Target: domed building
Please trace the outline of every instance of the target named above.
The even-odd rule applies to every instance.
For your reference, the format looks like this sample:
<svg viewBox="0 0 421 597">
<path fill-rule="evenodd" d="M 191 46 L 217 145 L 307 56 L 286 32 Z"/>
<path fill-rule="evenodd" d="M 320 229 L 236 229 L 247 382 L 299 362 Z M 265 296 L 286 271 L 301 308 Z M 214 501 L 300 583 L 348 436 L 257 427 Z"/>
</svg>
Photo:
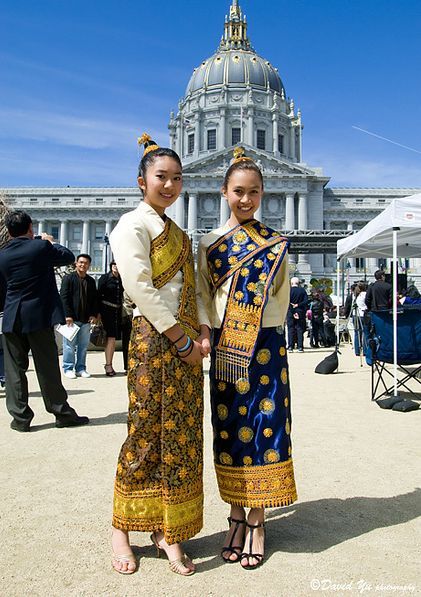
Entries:
<svg viewBox="0 0 421 597">
<path fill-rule="evenodd" d="M 278 70 L 266 59 L 258 55 L 250 43 L 247 32 L 247 22 L 238 1 L 234 0 L 225 19 L 224 31 L 217 51 L 194 69 L 183 98 L 179 103 L 177 115 L 171 114 L 169 125 L 171 147 L 179 153 L 184 165 L 184 196 L 177 201 L 173 214 L 178 223 L 191 232 L 209 230 L 226 221 L 228 214 L 227 202 L 220 194 L 222 179 L 231 159 L 233 148 L 240 143 L 263 170 L 265 181 L 265 197 L 258 217 L 274 228 L 284 230 L 307 230 L 310 222 L 312 228 L 323 229 L 323 187 L 328 182 L 319 169 L 310 168 L 302 162 L 302 123 L 300 111 L 295 112 L 294 101 L 288 98 Z M 299 255 L 299 269 L 302 274 L 324 267 L 320 255 L 311 255 L 309 264 L 308 255 Z"/>
</svg>

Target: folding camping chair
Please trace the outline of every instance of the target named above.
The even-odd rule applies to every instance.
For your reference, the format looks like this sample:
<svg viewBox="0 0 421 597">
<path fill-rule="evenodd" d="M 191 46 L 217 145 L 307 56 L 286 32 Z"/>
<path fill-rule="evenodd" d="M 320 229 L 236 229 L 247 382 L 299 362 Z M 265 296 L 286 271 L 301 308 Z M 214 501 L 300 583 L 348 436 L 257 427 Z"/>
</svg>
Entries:
<svg viewBox="0 0 421 597">
<path fill-rule="evenodd" d="M 388 365 L 393 364 L 393 318 L 391 310 L 371 311 L 371 324 L 366 357 L 367 364 L 371 366 L 371 399 L 376 400 L 388 394 L 394 393 L 393 370 Z M 407 384 L 411 379 L 421 385 L 420 375 L 421 369 L 421 304 L 408 307 L 399 307 L 397 323 L 397 335 L 398 357 L 397 361 L 401 375 L 397 381 L 397 388 L 406 388 L 413 396 L 418 394 Z M 416 367 L 408 368 L 412 365 Z"/>
</svg>

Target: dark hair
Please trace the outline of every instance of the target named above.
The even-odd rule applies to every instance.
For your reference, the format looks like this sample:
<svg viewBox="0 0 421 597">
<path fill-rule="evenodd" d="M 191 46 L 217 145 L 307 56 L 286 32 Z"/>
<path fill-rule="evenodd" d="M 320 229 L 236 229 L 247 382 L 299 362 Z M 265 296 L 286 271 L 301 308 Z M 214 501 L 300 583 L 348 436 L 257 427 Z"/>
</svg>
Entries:
<svg viewBox="0 0 421 597">
<path fill-rule="evenodd" d="M 76 258 L 76 263 L 80 258 L 84 258 L 88 260 L 90 264 L 92 261 L 91 256 L 88 254 L 80 253 Z"/>
<path fill-rule="evenodd" d="M 7 213 L 5 217 L 5 224 L 10 236 L 14 238 L 28 233 L 32 220 L 30 216 L 25 212 L 21 210 L 17 210 L 12 212 Z"/>
<path fill-rule="evenodd" d="M 163 147 L 159 147 L 158 149 L 152 150 L 146 153 L 142 158 L 140 162 L 138 172 L 138 176 L 145 179 L 146 175 L 148 169 L 155 160 L 159 157 L 169 157 L 175 160 L 179 165 L 182 171 L 182 164 L 180 158 L 176 152 L 172 149 Z"/>
<path fill-rule="evenodd" d="M 226 173 L 224 179 L 222 187 L 223 189 L 227 189 L 230 178 L 235 171 L 240 170 L 248 170 L 256 172 L 260 178 L 263 190 L 264 186 L 262 173 L 260 169 L 254 161 L 250 159 L 245 159 L 247 160 L 242 159 L 242 160 L 235 162 L 235 161 L 231 164 Z"/>
<path fill-rule="evenodd" d="M 407 289 L 405 293 L 406 296 L 413 299 L 417 299 L 421 297 L 421 296 L 418 290 L 414 284 L 411 284 Z"/>
<path fill-rule="evenodd" d="M 385 272 L 382 270 L 377 270 L 376 272 L 375 270 L 374 276 L 376 280 L 380 280 L 385 276 Z"/>
<path fill-rule="evenodd" d="M 360 281 L 356 284 L 355 291 L 355 295 L 358 296 L 361 292 L 365 292 L 367 290 L 367 286 L 365 282 L 361 281 Z"/>
<path fill-rule="evenodd" d="M 117 265 L 115 261 L 116 260 L 112 260 L 111 262 L 110 260 L 109 267 L 110 271 L 112 270 L 112 266 L 115 265 L 115 266 Z"/>
</svg>

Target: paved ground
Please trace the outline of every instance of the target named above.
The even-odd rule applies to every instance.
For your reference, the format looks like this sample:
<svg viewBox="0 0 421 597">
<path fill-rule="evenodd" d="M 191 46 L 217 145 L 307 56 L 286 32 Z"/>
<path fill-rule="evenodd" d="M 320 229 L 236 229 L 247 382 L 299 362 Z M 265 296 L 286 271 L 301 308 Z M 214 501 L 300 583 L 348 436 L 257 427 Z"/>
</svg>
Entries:
<svg viewBox="0 0 421 597">
<path fill-rule="evenodd" d="M 291 507 L 267 511 L 267 559 L 263 567 L 253 572 L 243 571 L 239 565 L 224 565 L 218 554 L 226 526 L 227 507 L 219 498 L 211 460 L 209 411 L 205 419 L 206 441 L 205 484 L 206 495 L 205 528 L 189 545 L 188 550 L 198 565 L 198 574 L 186 579 L 171 573 L 164 559 L 157 560 L 146 533 L 132 533 L 132 541 L 140 558 L 139 572 L 132 576 L 121 576 L 112 571 L 110 564 L 110 526 L 113 478 L 119 447 L 125 436 L 126 396 L 125 377 L 106 378 L 103 374 L 103 358 L 101 353 L 89 353 L 90 379 L 64 380 L 73 406 L 93 419 L 90 427 L 56 430 L 51 416 L 44 412 L 33 370 L 30 374 L 31 404 L 36 413 L 33 432 L 23 435 L 9 429 L 9 417 L 4 406 L 4 393 L 0 391 L 1 517 L 0 596 L 138 596 L 147 591 L 150 596 L 305 596 L 319 593 L 400 595 L 421 593 L 419 568 L 421 543 L 420 436 L 421 410 L 407 414 L 382 410 L 369 401 L 369 368 L 361 367 L 348 346 L 344 347 L 340 372 L 332 376 L 314 375 L 314 367 L 329 350 L 290 354 L 293 399 L 293 445 L 299 501 Z M 116 355 L 116 365 L 121 365 L 121 354 Z"/>
</svg>

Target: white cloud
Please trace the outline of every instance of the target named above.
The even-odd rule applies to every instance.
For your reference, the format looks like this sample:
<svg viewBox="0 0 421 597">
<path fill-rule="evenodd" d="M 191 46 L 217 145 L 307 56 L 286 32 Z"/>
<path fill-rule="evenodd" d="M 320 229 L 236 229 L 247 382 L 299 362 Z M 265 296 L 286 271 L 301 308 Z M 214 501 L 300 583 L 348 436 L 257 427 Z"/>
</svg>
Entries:
<svg viewBox="0 0 421 597">
<path fill-rule="evenodd" d="M 74 146 L 89 149 L 124 148 L 128 149 L 135 147 L 136 139 L 139 134 L 139 128 L 135 122 L 117 122 L 113 119 L 94 119 L 81 116 L 76 116 L 50 111 L 0 108 L 0 138 L 6 139 L 34 141 L 52 143 L 65 146 Z M 160 140 L 168 135 L 162 131 L 150 131 Z"/>
</svg>

